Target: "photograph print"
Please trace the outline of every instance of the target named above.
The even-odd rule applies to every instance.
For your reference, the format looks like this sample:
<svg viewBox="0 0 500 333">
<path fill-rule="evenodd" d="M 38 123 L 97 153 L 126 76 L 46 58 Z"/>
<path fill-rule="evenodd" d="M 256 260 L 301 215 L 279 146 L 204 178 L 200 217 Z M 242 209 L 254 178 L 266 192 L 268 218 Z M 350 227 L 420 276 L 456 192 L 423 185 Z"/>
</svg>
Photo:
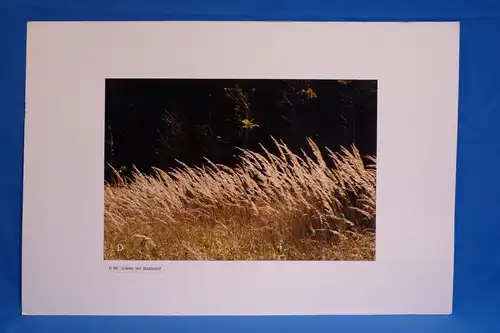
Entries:
<svg viewBox="0 0 500 333">
<path fill-rule="evenodd" d="M 307 79 L 135 79 L 106 78 L 104 146 L 104 260 L 191 260 L 358 261 L 374 261 L 376 253 L 377 80 Z"/>
</svg>

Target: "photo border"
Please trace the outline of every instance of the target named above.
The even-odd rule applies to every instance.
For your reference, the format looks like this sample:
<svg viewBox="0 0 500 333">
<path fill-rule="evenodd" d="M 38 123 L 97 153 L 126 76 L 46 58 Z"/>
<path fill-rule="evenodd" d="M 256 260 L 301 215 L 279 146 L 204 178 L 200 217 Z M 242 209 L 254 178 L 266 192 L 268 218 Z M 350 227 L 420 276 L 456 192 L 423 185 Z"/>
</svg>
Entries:
<svg viewBox="0 0 500 333">
<path fill-rule="evenodd" d="M 185 315 L 236 314 L 446 314 L 451 312 L 452 296 L 456 144 L 457 136 L 459 23 L 353 23 L 187 22 L 30 22 L 28 26 L 23 219 L 23 314 L 169 314 Z M 110 77 L 145 78 L 263 78 L 376 79 L 379 87 L 377 145 L 377 245 L 375 262 L 226 262 L 162 261 L 162 272 L 154 275 L 108 272 L 109 263 L 102 258 L 103 233 L 104 79 Z M 229 60 L 219 58 L 219 54 L 230 55 Z"/>
</svg>

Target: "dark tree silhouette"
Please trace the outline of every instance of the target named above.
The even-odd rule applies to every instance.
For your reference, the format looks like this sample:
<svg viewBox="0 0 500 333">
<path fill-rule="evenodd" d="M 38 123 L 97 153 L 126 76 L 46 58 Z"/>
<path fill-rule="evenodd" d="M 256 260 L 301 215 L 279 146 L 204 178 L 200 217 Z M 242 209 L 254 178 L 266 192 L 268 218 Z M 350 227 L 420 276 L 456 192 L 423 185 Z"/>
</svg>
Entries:
<svg viewBox="0 0 500 333">
<path fill-rule="evenodd" d="M 190 165 L 201 165 L 205 157 L 216 163 L 232 165 L 237 161 L 238 147 L 259 150 L 261 144 L 273 151 L 271 136 L 284 141 L 296 152 L 307 147 L 306 137 L 310 137 L 320 146 L 336 150 L 340 147 L 355 144 L 363 155 L 376 155 L 377 91 L 377 82 L 373 80 L 306 80 L 184 79 L 106 79 L 105 179 L 109 181 L 113 175 L 109 165 L 126 175 L 135 166 L 144 173 L 152 172 L 152 166 L 167 169 L 178 165 L 176 159 Z"/>
</svg>

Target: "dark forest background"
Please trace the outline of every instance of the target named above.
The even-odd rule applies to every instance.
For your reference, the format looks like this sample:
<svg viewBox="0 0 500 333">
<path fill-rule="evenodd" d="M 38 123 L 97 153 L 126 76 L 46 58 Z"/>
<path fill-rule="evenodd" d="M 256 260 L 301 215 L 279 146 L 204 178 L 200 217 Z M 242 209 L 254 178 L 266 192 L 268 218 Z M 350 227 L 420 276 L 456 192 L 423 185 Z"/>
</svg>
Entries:
<svg viewBox="0 0 500 333">
<path fill-rule="evenodd" d="M 237 147 L 260 151 L 260 143 L 272 152 L 276 152 L 271 137 L 282 140 L 297 154 L 302 149 L 308 151 L 306 137 L 310 137 L 321 147 L 325 146 L 336 151 L 342 146 L 356 145 L 362 155 L 376 155 L 377 111 L 377 80 L 318 80 L 224 79 L 106 79 L 105 121 L 105 181 L 111 181 L 113 176 L 110 165 L 123 174 L 128 174 L 134 166 L 144 173 L 150 173 L 152 166 L 166 170 L 178 166 L 177 159 L 189 165 L 202 165 L 205 157 L 216 163 L 231 165 L 237 162 L 238 152 Z"/>
</svg>

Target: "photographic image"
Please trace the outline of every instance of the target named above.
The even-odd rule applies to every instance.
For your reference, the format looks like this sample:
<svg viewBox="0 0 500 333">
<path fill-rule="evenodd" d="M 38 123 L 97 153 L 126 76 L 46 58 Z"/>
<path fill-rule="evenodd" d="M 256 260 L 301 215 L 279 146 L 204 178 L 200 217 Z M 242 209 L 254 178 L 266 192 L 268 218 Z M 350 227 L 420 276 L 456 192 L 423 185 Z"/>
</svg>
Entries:
<svg viewBox="0 0 500 333">
<path fill-rule="evenodd" d="M 375 260 L 376 198 L 377 80 L 201 79 L 106 79 L 104 194 L 104 257 L 108 260 Z"/>
</svg>

